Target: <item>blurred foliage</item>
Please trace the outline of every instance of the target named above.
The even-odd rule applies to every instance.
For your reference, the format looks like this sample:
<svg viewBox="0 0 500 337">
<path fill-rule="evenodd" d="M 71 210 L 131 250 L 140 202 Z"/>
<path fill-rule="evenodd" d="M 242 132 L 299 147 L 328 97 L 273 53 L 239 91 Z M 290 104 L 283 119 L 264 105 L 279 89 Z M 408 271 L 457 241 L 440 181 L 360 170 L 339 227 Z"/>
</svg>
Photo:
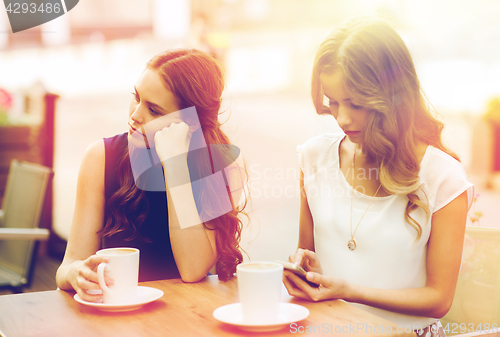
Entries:
<svg viewBox="0 0 500 337">
<path fill-rule="evenodd" d="M 11 107 L 12 109 L 12 105 L 13 101 L 12 96 L 9 92 L 4 89 L 0 88 L 0 125 L 7 124 L 8 118 L 8 112 Z"/>
<path fill-rule="evenodd" d="M 488 122 L 496 124 L 500 124 L 500 97 L 494 97 L 488 101 L 486 113 L 485 113 L 484 117 Z"/>
</svg>

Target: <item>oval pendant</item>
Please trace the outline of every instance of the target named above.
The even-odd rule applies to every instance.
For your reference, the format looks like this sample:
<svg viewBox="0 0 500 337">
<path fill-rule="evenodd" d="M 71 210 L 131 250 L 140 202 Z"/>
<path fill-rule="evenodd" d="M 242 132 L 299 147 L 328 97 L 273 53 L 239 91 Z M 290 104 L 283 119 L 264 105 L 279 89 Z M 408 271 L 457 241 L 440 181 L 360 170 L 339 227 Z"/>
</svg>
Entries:
<svg viewBox="0 0 500 337">
<path fill-rule="evenodd" d="M 355 242 L 354 238 L 353 238 L 348 241 L 348 245 L 347 245 L 350 250 L 355 250 L 356 246 L 356 240 Z"/>
</svg>

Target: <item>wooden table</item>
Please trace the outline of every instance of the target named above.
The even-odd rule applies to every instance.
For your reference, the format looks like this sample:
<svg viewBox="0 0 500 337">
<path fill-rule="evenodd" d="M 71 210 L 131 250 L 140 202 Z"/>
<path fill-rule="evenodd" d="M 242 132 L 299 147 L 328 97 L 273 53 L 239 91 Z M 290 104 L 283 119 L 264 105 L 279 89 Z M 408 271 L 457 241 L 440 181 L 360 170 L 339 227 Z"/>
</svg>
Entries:
<svg viewBox="0 0 500 337">
<path fill-rule="evenodd" d="M 416 336 L 412 333 L 397 333 L 395 325 L 345 302 L 336 300 L 315 303 L 290 297 L 284 288 L 283 301 L 303 305 L 311 311 L 309 317 L 293 326 L 288 326 L 278 331 L 263 333 L 246 332 L 217 321 L 212 314 L 215 309 L 226 304 L 238 302 L 236 278 L 226 283 L 220 282 L 216 276 L 210 276 L 198 283 L 183 283 L 180 279 L 146 282 L 139 284 L 160 289 L 165 292 L 163 297 L 135 311 L 116 313 L 105 312 L 77 303 L 73 298 L 74 293 L 59 290 L 21 294 L 0 296 L 0 333 L 3 337 L 46 336 L 88 336 L 92 337 L 165 336 L 282 336 L 300 335 L 313 336 L 321 335 L 338 336 L 375 336 L 379 337 L 390 336 Z M 375 332 L 382 325 L 385 332 L 390 325 L 393 333 Z M 369 326 L 373 327 L 374 333 L 365 330 Z M 309 327 L 311 333 L 305 333 Z"/>
</svg>

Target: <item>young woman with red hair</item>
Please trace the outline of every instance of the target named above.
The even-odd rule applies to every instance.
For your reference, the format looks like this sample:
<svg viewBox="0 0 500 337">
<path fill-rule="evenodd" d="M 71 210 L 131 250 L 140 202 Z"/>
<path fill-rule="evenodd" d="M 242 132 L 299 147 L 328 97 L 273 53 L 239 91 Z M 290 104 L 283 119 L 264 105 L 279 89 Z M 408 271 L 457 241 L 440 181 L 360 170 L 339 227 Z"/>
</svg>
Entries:
<svg viewBox="0 0 500 337">
<path fill-rule="evenodd" d="M 100 289 L 95 268 L 106 259 L 95 254 L 100 248 L 133 247 L 140 249 L 139 281 L 143 281 L 181 277 L 185 282 L 196 282 L 203 278 L 214 265 L 220 280 L 227 280 L 235 271 L 236 265 L 242 261 L 239 243 L 241 231 L 241 221 L 238 217 L 244 206 L 240 207 L 238 202 L 241 195 L 242 178 L 246 174 L 233 163 L 237 156 L 218 120 L 224 86 L 222 66 L 212 56 L 197 50 L 175 50 L 159 53 L 150 60 L 135 86 L 129 110 L 129 132 L 95 142 L 86 150 L 81 166 L 78 179 L 76 206 L 65 256 L 56 276 L 57 285 L 62 289 L 74 289 L 84 301 L 97 301 L 102 297 L 86 291 Z M 223 191 L 217 190 L 213 182 L 200 179 L 215 175 L 224 168 L 226 173 Z M 150 168 L 143 169 L 145 154 L 160 160 L 148 161 Z M 225 202 L 224 212 L 216 213 L 218 205 Z M 202 181 L 194 189 L 189 182 Z M 187 225 L 180 223 L 186 219 L 190 221 Z M 227 166 L 237 169 L 228 171 Z"/>
</svg>

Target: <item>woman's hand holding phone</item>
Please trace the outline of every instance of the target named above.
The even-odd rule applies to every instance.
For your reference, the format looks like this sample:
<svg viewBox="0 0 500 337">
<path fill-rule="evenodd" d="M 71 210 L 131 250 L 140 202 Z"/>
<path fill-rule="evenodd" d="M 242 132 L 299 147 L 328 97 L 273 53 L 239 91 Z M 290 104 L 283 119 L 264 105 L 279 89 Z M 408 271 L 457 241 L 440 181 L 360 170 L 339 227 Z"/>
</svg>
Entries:
<svg viewBox="0 0 500 337">
<path fill-rule="evenodd" d="M 306 277 L 307 273 L 301 266 L 298 266 L 290 262 L 278 261 L 277 259 L 275 262 L 282 264 L 284 268 L 284 270 L 292 273 L 300 277 L 303 281 L 307 283 L 312 287 L 317 287 L 320 285 L 319 284 L 308 281 Z M 286 273 L 285 276 L 287 275 Z"/>
<path fill-rule="evenodd" d="M 290 295 L 314 301 L 345 298 L 349 288 L 349 283 L 342 279 L 337 277 L 327 276 L 322 275 L 322 269 L 319 260 L 314 252 L 298 248 L 297 252 L 289 257 L 290 264 L 288 269 L 285 265 L 283 281 L 286 288 Z M 306 272 L 303 278 L 301 275 L 300 268 Z M 311 286 L 311 283 L 318 285 L 316 286 Z M 298 269 L 298 272 L 292 270 Z"/>
<path fill-rule="evenodd" d="M 301 249 L 299 248 L 295 254 L 289 256 L 289 262 L 280 262 L 284 265 L 285 271 L 284 275 L 289 278 L 289 272 L 293 273 L 299 276 L 306 283 L 311 287 L 316 288 L 319 286 L 317 282 L 312 282 L 308 280 L 306 276 L 308 271 L 317 273 L 322 275 L 322 270 L 320 262 L 315 253 L 309 250 Z"/>
<path fill-rule="evenodd" d="M 289 261 L 297 266 L 301 266 L 305 271 L 309 271 L 321 274 L 323 273 L 322 268 L 320 262 L 315 253 L 309 250 L 299 248 L 294 255 L 289 255 Z"/>
</svg>

